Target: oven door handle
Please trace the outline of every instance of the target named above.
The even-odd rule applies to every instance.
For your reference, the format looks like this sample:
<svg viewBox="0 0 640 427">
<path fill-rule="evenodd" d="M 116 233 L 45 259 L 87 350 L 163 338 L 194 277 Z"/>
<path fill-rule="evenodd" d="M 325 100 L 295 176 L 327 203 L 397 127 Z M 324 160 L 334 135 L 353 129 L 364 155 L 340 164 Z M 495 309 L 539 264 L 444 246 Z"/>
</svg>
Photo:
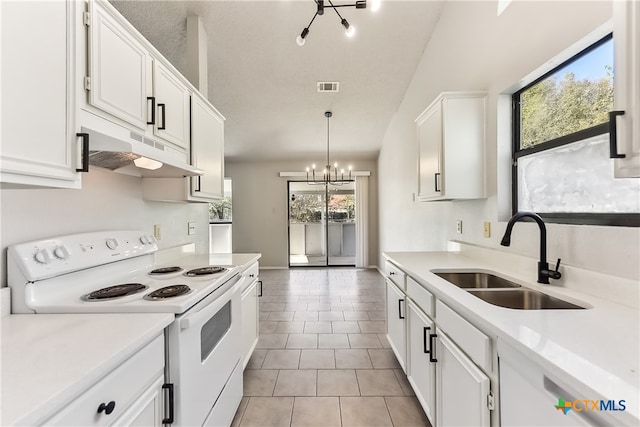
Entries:
<svg viewBox="0 0 640 427">
<path fill-rule="evenodd" d="M 244 277 L 237 275 L 226 283 L 221 285 L 228 288 L 223 294 L 215 297 L 211 295 L 199 303 L 198 306 L 203 306 L 200 310 L 192 313 L 188 313 L 180 319 L 180 329 L 186 329 L 204 324 L 207 321 L 230 300 L 233 293 L 237 292 L 241 288 Z"/>
</svg>

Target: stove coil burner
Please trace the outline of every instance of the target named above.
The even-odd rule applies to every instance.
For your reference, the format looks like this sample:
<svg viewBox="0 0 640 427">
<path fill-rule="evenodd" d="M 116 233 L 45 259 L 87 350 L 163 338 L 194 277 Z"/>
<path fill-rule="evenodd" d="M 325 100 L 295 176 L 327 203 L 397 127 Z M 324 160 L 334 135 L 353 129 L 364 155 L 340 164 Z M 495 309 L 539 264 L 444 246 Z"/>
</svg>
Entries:
<svg viewBox="0 0 640 427">
<path fill-rule="evenodd" d="M 180 267 L 176 266 L 171 266 L 173 267 L 168 267 L 158 268 L 153 270 L 148 273 L 150 275 L 162 275 L 180 272 L 184 270 Z"/>
<path fill-rule="evenodd" d="M 138 293 L 143 291 L 149 287 L 139 283 L 129 283 L 127 284 L 121 284 L 103 288 L 82 296 L 82 299 L 86 301 L 97 301 L 114 299 Z"/>
<path fill-rule="evenodd" d="M 227 269 L 223 267 L 215 266 L 211 266 L 207 267 L 199 268 L 187 271 L 184 275 L 190 277 L 196 277 L 209 275 L 218 273 L 226 271 Z"/>
<path fill-rule="evenodd" d="M 144 300 L 156 301 L 168 299 L 184 295 L 192 291 L 189 286 L 181 284 L 163 287 L 144 296 Z"/>
</svg>

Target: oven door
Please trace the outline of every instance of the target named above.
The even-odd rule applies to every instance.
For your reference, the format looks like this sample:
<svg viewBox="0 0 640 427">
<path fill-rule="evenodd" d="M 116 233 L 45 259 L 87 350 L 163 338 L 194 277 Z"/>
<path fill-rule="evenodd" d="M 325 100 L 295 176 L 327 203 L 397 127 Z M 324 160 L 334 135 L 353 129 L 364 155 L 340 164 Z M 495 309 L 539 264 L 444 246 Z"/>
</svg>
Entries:
<svg viewBox="0 0 640 427">
<path fill-rule="evenodd" d="M 174 384 L 174 425 L 183 426 L 201 426 L 217 401 L 231 376 L 240 358 L 241 348 L 241 329 L 240 298 L 243 277 L 235 276 L 183 315 L 177 317 L 168 329 L 167 343 L 168 381 Z M 243 395 L 240 390 L 238 403 Z"/>
</svg>

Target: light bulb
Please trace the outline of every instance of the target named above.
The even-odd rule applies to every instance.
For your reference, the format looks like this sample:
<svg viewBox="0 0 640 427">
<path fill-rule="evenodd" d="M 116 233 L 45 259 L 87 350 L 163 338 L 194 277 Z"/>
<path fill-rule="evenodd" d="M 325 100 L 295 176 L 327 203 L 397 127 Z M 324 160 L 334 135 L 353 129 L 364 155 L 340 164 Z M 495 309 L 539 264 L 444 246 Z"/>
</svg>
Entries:
<svg viewBox="0 0 640 427">
<path fill-rule="evenodd" d="M 336 161 L 334 164 L 334 168 L 336 168 L 337 170 L 338 164 Z"/>
<path fill-rule="evenodd" d="M 307 173 L 311 170 L 310 169 L 309 167 L 306 167 L 306 171 Z"/>
<path fill-rule="evenodd" d="M 154 170 L 158 169 L 163 166 L 163 163 L 161 162 L 144 157 L 139 157 L 141 158 L 134 159 L 134 163 L 137 167 L 146 169 L 150 170 Z"/>
<path fill-rule="evenodd" d="M 312 164 L 312 169 L 315 170 L 316 166 L 316 164 Z"/>
<path fill-rule="evenodd" d="M 355 33 L 355 27 L 351 25 L 345 30 L 345 34 L 349 37 L 352 38 Z"/>
<path fill-rule="evenodd" d="M 381 0 L 371 0 L 371 8 L 372 12 L 375 12 L 380 9 L 381 5 Z"/>
<path fill-rule="evenodd" d="M 299 34 L 296 38 L 296 42 L 298 46 L 304 46 L 306 39 L 301 37 Z"/>
</svg>

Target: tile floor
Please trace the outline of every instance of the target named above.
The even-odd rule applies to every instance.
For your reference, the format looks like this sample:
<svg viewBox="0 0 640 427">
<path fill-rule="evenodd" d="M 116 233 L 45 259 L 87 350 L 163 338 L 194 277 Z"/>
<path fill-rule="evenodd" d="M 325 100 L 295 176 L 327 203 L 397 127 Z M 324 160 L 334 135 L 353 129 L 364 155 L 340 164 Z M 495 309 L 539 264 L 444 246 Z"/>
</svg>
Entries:
<svg viewBox="0 0 640 427">
<path fill-rule="evenodd" d="M 244 373 L 244 395 L 232 426 L 430 426 L 405 376 L 388 344 L 385 334 L 385 297 L 383 277 L 375 270 L 348 268 L 310 268 L 285 270 L 260 270 L 260 276 L 263 282 L 263 296 L 260 301 L 260 339 Z"/>
</svg>

